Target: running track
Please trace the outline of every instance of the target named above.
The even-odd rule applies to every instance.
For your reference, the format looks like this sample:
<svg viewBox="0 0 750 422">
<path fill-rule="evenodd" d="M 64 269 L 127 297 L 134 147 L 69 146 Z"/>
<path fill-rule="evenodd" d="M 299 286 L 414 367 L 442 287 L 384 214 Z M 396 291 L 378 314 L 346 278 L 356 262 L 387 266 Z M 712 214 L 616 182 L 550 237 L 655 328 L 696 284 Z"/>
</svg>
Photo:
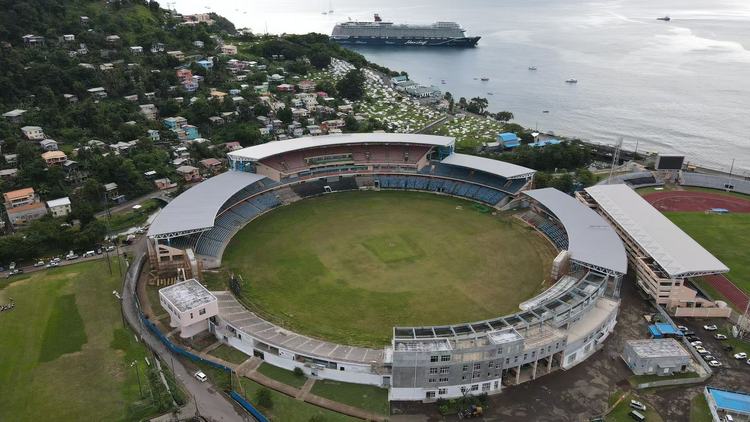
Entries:
<svg viewBox="0 0 750 422">
<path fill-rule="evenodd" d="M 750 201 L 737 197 L 715 193 L 692 191 L 662 191 L 647 194 L 643 197 L 656 208 L 662 211 L 685 211 L 704 212 L 712 208 L 725 208 L 732 212 L 750 213 Z M 745 310 L 750 300 L 749 296 L 723 275 L 719 274 L 705 277 L 704 280 L 732 302 L 740 312 Z"/>
</svg>

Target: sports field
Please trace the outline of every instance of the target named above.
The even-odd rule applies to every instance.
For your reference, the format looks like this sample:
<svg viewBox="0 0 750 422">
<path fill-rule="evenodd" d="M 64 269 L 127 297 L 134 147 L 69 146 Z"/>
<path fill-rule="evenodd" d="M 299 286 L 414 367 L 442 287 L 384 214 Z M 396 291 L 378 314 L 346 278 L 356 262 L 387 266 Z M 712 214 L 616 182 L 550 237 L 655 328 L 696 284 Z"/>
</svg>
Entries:
<svg viewBox="0 0 750 422">
<path fill-rule="evenodd" d="M 243 277 L 245 284 L 242 300 L 252 310 L 275 322 L 298 332 L 342 343 L 379 347 L 389 342 L 394 325 L 449 324 L 490 318 L 516 311 L 518 304 L 539 292 L 548 273 L 555 251 L 547 241 L 510 217 L 500 217 L 478 211 L 471 202 L 425 193 L 403 192 L 346 192 L 306 200 L 278 209 L 251 222 L 233 238 L 223 257 L 224 266 Z"/>
<path fill-rule="evenodd" d="M 110 292 L 121 287 L 116 268 L 110 277 L 105 260 L 98 260 L 33 273 L 16 278 L 0 280 L 0 303 L 5 303 L 12 297 L 17 305 L 14 310 L 0 313 L 0 421 L 107 421 L 140 420 L 157 412 L 150 402 L 140 402 L 137 376 L 131 362 L 138 361 L 141 379 L 144 384 L 144 394 L 149 395 L 149 384 L 144 373 L 146 352 L 142 345 L 135 341 L 131 332 L 123 328 L 119 302 Z"/>
</svg>

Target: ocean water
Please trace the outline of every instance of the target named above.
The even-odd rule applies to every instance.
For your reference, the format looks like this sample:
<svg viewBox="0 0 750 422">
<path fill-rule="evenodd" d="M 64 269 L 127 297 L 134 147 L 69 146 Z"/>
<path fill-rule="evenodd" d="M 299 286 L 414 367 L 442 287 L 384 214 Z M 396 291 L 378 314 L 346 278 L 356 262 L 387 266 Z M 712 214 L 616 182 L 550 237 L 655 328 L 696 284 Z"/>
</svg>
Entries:
<svg viewBox="0 0 750 422">
<path fill-rule="evenodd" d="M 371 20 L 374 12 L 387 20 L 400 23 L 428 23 L 436 21 L 457 21 L 469 34 L 483 37 L 474 49 L 356 48 L 370 60 L 397 70 L 406 70 L 414 81 L 435 85 L 457 97 L 488 97 L 491 111 L 512 110 L 516 123 L 600 143 L 614 143 L 622 137 L 626 148 L 660 152 L 686 154 L 689 161 L 727 171 L 735 158 L 735 173 L 750 174 L 750 0 L 504 0 L 357 0 L 328 2 L 324 0 L 214 0 L 175 0 L 172 4 L 180 13 L 216 12 L 232 20 L 237 27 L 250 27 L 254 32 L 283 33 L 330 32 L 336 22 L 348 20 Z M 672 22 L 656 21 L 657 16 L 671 15 Z M 578 78 L 576 86 L 564 83 L 567 78 Z M 532 64 L 538 71 L 527 70 Z M 321 14 L 331 8 L 332 14 Z"/>
</svg>

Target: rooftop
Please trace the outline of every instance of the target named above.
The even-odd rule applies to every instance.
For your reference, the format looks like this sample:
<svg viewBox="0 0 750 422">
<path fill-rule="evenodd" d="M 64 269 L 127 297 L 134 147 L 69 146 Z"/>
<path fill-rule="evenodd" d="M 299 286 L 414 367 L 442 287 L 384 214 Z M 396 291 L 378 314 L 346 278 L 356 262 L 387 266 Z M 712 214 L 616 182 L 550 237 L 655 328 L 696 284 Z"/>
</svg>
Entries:
<svg viewBox="0 0 750 422">
<path fill-rule="evenodd" d="M 16 117 L 20 116 L 26 112 L 26 110 L 18 109 L 14 109 L 14 110 L 7 112 L 3 114 L 3 117 Z"/>
<path fill-rule="evenodd" d="M 195 279 L 191 279 L 160 289 L 159 294 L 181 312 L 185 312 L 203 305 L 217 301 L 216 297 L 199 282 Z"/>
<path fill-rule="evenodd" d="M 264 178 L 264 176 L 240 171 L 230 171 L 210 178 L 192 187 L 177 197 L 156 216 L 149 229 L 148 237 L 172 237 L 191 232 L 201 231 L 213 227 L 215 217 L 222 205 L 233 195 L 242 189 Z"/>
<path fill-rule="evenodd" d="M 612 227 L 600 215 L 569 195 L 552 188 L 545 188 L 526 191 L 522 194 L 529 196 L 543 205 L 561 221 L 567 233 L 569 244 L 568 249 L 573 260 L 592 266 L 609 270 L 622 274 L 627 272 L 627 256 L 621 240 Z"/>
<path fill-rule="evenodd" d="M 690 355 L 678 341 L 672 338 L 668 338 L 664 339 L 651 339 L 627 340 L 626 344 L 631 347 L 637 356 L 643 358 L 676 357 L 690 357 Z"/>
<path fill-rule="evenodd" d="M 718 389 L 710 387 L 706 387 L 706 390 L 716 403 L 718 408 L 736 413 L 745 414 L 750 414 L 750 394 Z"/>
<path fill-rule="evenodd" d="M 34 195 L 34 189 L 30 187 L 29 188 L 25 188 L 17 190 L 4 193 L 6 200 L 11 201 L 19 199 L 24 199 L 30 196 Z"/>
<path fill-rule="evenodd" d="M 507 179 L 522 178 L 526 178 L 531 176 L 537 171 L 525 167 L 497 160 L 470 155 L 457 153 L 453 153 L 440 162 L 444 164 L 469 168 L 500 176 Z"/>
<path fill-rule="evenodd" d="M 62 197 L 64 198 L 60 198 L 52 200 L 47 201 L 47 206 L 50 208 L 56 207 L 60 206 L 71 205 L 71 201 L 70 201 L 69 197 Z"/>
<path fill-rule="evenodd" d="M 647 253 L 673 278 L 679 278 L 728 272 L 729 268 L 711 254 L 638 194 L 625 184 L 591 186 L 585 190 L 595 200 L 603 211 L 608 215 Z"/>
<path fill-rule="evenodd" d="M 281 141 L 270 142 L 241 149 L 228 154 L 230 159 L 249 161 L 258 161 L 273 156 L 293 151 L 311 148 L 351 144 L 415 144 L 446 147 L 451 146 L 455 143 L 455 139 L 451 137 L 429 135 L 385 133 L 364 133 L 362 134 L 345 134 L 311 137 L 306 137 Z"/>
</svg>

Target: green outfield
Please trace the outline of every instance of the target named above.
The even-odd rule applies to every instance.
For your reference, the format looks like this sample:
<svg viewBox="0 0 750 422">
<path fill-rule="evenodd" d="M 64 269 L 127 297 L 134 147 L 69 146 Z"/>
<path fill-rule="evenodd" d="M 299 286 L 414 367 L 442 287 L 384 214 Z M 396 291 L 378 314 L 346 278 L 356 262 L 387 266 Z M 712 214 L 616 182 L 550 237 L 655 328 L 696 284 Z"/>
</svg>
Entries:
<svg viewBox="0 0 750 422">
<path fill-rule="evenodd" d="M 98 260 L 33 273 L 15 278 L 0 280 L 0 305 L 13 298 L 16 304 L 14 310 L 0 313 L 0 420 L 15 421 L 107 421 L 140 420 L 158 413 L 149 400 L 140 400 L 137 376 L 130 362 L 137 361 L 145 396 L 150 396 L 150 385 L 144 373 L 146 352 L 142 344 L 135 341 L 132 333 L 123 327 L 119 300 L 112 295 L 112 290 L 119 290 L 121 284 L 115 268 L 114 275 L 110 277 L 105 260 Z"/>
<path fill-rule="evenodd" d="M 449 324 L 490 318 L 516 311 L 518 304 L 541 291 L 555 252 L 547 241 L 512 218 L 496 216 L 476 210 L 471 202 L 425 193 L 403 192 L 347 192 L 309 199 L 275 210 L 250 223 L 232 239 L 223 257 L 224 266 L 243 277 L 245 283 L 242 300 L 249 308 L 279 324 L 302 333 L 339 342 L 369 346 L 382 346 L 390 340 L 392 327 L 396 325 Z"/>
<path fill-rule="evenodd" d="M 750 213 L 710 214 L 699 212 L 665 212 L 666 216 L 731 269 L 727 276 L 733 283 L 750 294 Z"/>
</svg>

